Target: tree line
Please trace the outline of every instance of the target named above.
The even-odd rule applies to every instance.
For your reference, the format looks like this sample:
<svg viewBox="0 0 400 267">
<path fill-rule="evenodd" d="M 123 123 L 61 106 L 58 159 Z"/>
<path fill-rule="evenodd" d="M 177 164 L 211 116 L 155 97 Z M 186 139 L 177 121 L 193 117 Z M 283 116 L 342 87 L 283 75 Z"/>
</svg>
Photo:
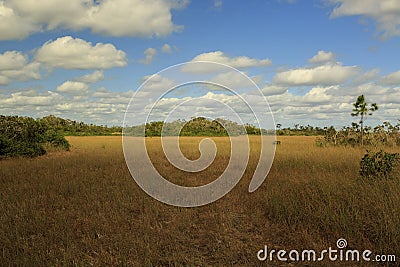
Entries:
<svg viewBox="0 0 400 267">
<path fill-rule="evenodd" d="M 122 135 L 122 126 L 113 126 L 111 127 L 104 125 L 86 124 L 86 123 L 73 120 L 60 118 L 53 115 L 50 115 L 36 120 L 47 125 L 54 130 L 65 136 L 99 136 L 118 135 Z"/>
<path fill-rule="evenodd" d="M 314 127 L 310 125 L 304 126 L 297 124 L 292 128 L 282 128 L 282 124 L 277 124 L 275 130 L 262 129 L 250 124 L 241 125 L 233 121 L 222 119 L 213 120 L 202 117 L 195 117 L 188 121 L 184 120 L 177 120 L 172 122 L 154 121 L 141 125 L 124 128 L 124 134 L 134 136 L 159 136 L 163 135 L 178 136 L 228 136 L 228 130 L 231 135 L 256 135 L 265 134 L 318 136 L 317 141 L 317 146 L 338 145 L 347 145 L 400 146 L 400 119 L 397 125 L 386 122 L 373 128 L 365 125 L 365 120 L 378 109 L 377 103 L 367 104 L 364 95 L 360 95 L 353 105 L 352 116 L 358 117 L 359 121 L 337 131 L 333 126 L 327 127 Z M 123 128 L 119 126 L 110 127 L 102 125 L 88 124 L 58 117 L 52 115 L 41 118 L 35 119 L 29 117 L 9 116 L 0 115 L 0 157 L 16 156 L 20 155 L 32 157 L 45 154 L 47 146 L 69 150 L 69 143 L 63 136 L 87 136 L 110 135 L 122 135 Z"/>
<path fill-rule="evenodd" d="M 129 127 L 125 127 L 124 132 L 125 135 L 134 136 L 144 136 L 149 137 L 165 135 L 166 136 L 228 136 L 228 130 L 231 135 L 235 136 L 247 134 L 252 135 L 260 135 L 261 129 L 249 124 L 241 125 L 230 120 L 220 119 L 211 120 L 203 117 L 195 117 L 188 121 L 184 120 L 178 120 L 170 122 L 156 121 L 146 123 L 142 125 Z"/>
</svg>

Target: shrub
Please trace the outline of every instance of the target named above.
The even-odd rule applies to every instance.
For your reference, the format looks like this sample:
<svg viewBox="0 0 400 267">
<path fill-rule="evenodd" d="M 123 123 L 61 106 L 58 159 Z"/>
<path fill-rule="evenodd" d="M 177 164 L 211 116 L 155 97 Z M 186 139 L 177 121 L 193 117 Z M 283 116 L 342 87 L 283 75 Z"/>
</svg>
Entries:
<svg viewBox="0 0 400 267">
<path fill-rule="evenodd" d="M 10 141 L 6 138 L 0 133 L 0 156 L 2 155 L 6 155 L 10 153 L 10 150 L 11 146 Z"/>
<path fill-rule="evenodd" d="M 42 143 L 31 142 L 27 141 L 20 141 L 14 143 L 8 155 L 12 157 L 15 156 L 34 157 L 43 155 L 47 152 L 46 151 Z"/>
<path fill-rule="evenodd" d="M 363 157 L 360 163 L 360 168 L 359 173 L 361 177 L 366 178 L 372 180 L 382 179 L 386 179 L 391 178 L 391 174 L 394 168 L 398 164 L 399 158 L 399 153 L 389 153 L 382 150 L 373 153 L 367 150 L 366 154 Z"/>
<path fill-rule="evenodd" d="M 54 130 L 50 129 L 52 130 L 48 130 L 44 135 L 44 141 L 57 148 L 61 148 L 68 151 L 70 147 L 70 145 L 68 141 L 66 140 L 64 136 Z"/>
<path fill-rule="evenodd" d="M 43 146 L 48 143 L 55 147 L 59 147 L 68 150 L 69 148 L 69 143 L 63 136 L 52 129 L 47 124 L 29 117 L 7 116 L 0 116 L 0 157 L 13 157 L 18 156 L 33 157 L 43 155 L 47 152 Z"/>
</svg>

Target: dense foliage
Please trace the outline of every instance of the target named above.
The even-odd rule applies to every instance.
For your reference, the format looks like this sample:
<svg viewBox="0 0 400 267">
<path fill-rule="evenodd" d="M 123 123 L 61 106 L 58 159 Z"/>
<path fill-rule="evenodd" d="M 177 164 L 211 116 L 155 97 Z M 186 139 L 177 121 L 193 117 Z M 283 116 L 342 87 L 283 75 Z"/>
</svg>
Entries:
<svg viewBox="0 0 400 267">
<path fill-rule="evenodd" d="M 62 134 L 55 131 L 48 125 L 42 121 L 27 117 L 9 116 L 0 116 L 0 157 L 7 157 L 22 156 L 33 157 L 42 155 L 46 153 L 45 146 L 47 145 L 68 150 L 69 148 L 69 144 Z"/>
<path fill-rule="evenodd" d="M 120 135 L 122 131 L 122 127 L 118 126 L 110 127 L 101 125 L 87 124 L 83 122 L 78 122 L 73 120 L 60 118 L 50 115 L 37 120 L 39 121 L 55 131 L 65 136 L 91 136 L 116 135 Z"/>
<path fill-rule="evenodd" d="M 250 124 L 242 125 L 232 121 L 221 119 L 211 120 L 201 117 L 197 117 L 187 121 L 183 120 L 179 120 L 171 122 L 166 122 L 160 121 L 150 122 L 145 125 L 126 127 L 124 131 L 125 135 L 142 136 L 161 136 L 161 134 L 168 136 L 228 136 L 228 129 L 232 136 L 245 134 L 254 135 L 260 135 L 260 129 Z"/>
</svg>

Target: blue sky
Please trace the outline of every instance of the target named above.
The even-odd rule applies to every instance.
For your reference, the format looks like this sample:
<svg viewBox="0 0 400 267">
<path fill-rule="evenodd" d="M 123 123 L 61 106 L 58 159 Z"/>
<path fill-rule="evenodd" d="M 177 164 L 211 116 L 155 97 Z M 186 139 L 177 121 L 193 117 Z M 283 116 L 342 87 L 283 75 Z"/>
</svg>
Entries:
<svg viewBox="0 0 400 267">
<path fill-rule="evenodd" d="M 400 117 L 400 70 L 399 59 L 400 41 L 400 2 L 395 0 L 316 0 L 310 1 L 258 0 L 250 1 L 204 0 L 147 0 L 69 0 L 8 0 L 0 2 L 0 114 L 40 117 L 51 114 L 62 117 L 98 124 L 121 125 L 126 108 L 133 94 L 147 77 L 175 64 L 197 60 L 214 61 L 232 66 L 250 76 L 260 88 L 270 105 L 276 122 L 288 126 L 298 123 L 322 126 L 329 125 L 341 126 L 350 124 L 355 119 L 350 117 L 351 105 L 359 94 L 365 94 L 368 102 L 377 102 L 380 109 L 369 123 L 374 124 L 384 121 L 396 122 Z M 203 86 L 203 96 L 188 89 L 185 96 L 168 98 L 171 107 L 184 99 L 211 98 L 227 103 L 235 103 L 231 96 L 217 90 L 206 90 Z M 231 84 L 237 76 L 222 75 L 217 79 L 220 84 Z M 265 110 L 264 101 L 254 101 L 254 110 Z M 158 77 L 159 86 L 167 85 L 165 77 Z M 198 116 L 206 109 L 198 107 Z M 137 116 L 145 116 L 139 110 Z M 135 101 L 149 101 L 145 98 Z M 211 74 L 208 79 L 215 80 Z"/>
</svg>

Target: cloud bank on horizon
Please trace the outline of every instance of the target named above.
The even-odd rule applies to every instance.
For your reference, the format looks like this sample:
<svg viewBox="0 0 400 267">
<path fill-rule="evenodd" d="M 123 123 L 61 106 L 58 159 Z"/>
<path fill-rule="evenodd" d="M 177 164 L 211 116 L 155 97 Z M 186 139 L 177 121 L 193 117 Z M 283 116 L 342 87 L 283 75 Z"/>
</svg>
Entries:
<svg viewBox="0 0 400 267">
<path fill-rule="evenodd" d="M 248 75 L 259 87 L 269 102 L 277 123 L 290 126 L 296 123 L 316 125 L 347 125 L 353 120 L 350 116 L 353 102 L 359 94 L 365 94 L 368 101 L 377 102 L 380 108 L 373 118 L 380 121 L 397 121 L 400 117 L 400 67 L 396 58 L 400 44 L 400 2 L 393 0 L 319 0 L 318 4 L 301 1 L 259 0 L 248 3 L 233 1 L 212 0 L 193 2 L 186 0 L 101 0 L 41 1 L 27 0 L 0 1 L 0 114 L 40 117 L 50 114 L 96 124 L 120 125 L 131 97 L 146 78 L 169 66 L 183 62 L 212 61 L 231 66 Z M 184 95 L 174 95 L 162 101 L 172 106 L 184 100 L 200 98 L 216 99 L 227 104 L 235 104 L 236 98 L 216 88 L 189 88 Z M 239 79 L 233 71 L 214 75 L 210 81 L 227 86 L 238 86 Z M 189 65 L 182 67 L 182 75 L 193 73 L 209 74 L 216 70 Z M 171 88 L 177 82 L 160 76 L 152 80 L 154 88 Z M 167 113 L 169 105 L 162 105 L 158 112 Z M 150 101 L 148 96 L 143 96 L 143 101 Z M 257 101 L 253 102 L 257 110 Z"/>
</svg>

